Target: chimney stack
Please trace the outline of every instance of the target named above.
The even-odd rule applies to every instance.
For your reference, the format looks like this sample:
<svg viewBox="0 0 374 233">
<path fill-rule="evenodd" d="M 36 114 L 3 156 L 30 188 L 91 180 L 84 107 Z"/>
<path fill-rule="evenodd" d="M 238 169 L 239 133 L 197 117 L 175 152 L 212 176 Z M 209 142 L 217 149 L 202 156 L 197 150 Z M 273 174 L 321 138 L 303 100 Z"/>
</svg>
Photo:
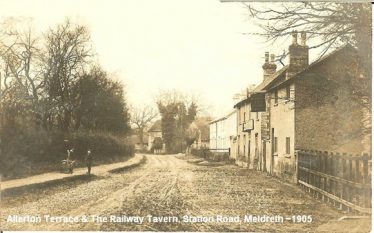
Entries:
<svg viewBox="0 0 374 233">
<path fill-rule="evenodd" d="M 262 67 L 263 69 L 263 79 L 264 81 L 268 78 L 273 74 L 276 72 L 276 68 L 277 68 L 276 64 L 274 62 L 274 54 L 271 54 L 270 59 L 271 57 L 271 61 L 269 63 L 269 52 L 265 52 L 265 62 Z"/>
<path fill-rule="evenodd" d="M 309 64 L 309 48 L 306 44 L 306 34 L 305 32 L 301 32 L 301 44 L 297 44 L 297 38 L 298 34 L 295 30 L 292 33 L 292 43 L 289 47 L 289 66 L 287 72 L 287 79 L 291 77 L 301 71 L 305 69 Z"/>
</svg>

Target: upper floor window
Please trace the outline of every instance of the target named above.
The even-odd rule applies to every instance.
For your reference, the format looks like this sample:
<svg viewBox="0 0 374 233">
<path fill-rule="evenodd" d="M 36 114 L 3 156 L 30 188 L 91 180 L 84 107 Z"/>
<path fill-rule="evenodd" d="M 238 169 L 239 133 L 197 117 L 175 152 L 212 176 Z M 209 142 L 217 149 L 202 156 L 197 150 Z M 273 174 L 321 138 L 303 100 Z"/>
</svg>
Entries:
<svg viewBox="0 0 374 233">
<path fill-rule="evenodd" d="M 278 104 L 278 91 L 276 88 L 274 95 L 274 104 Z"/>
<path fill-rule="evenodd" d="M 273 152 L 276 153 L 278 152 L 278 138 L 276 137 L 274 137 L 273 148 Z"/>
<path fill-rule="evenodd" d="M 237 118 L 239 126 L 241 123 L 241 111 L 239 107 L 237 114 Z"/>
<path fill-rule="evenodd" d="M 291 137 L 286 137 L 286 154 L 290 154 L 291 153 L 290 150 L 291 152 L 290 138 Z"/>
<path fill-rule="evenodd" d="M 244 118 L 243 121 L 244 123 L 246 120 L 246 112 L 244 112 L 243 117 Z"/>
<path fill-rule="evenodd" d="M 286 100 L 290 100 L 291 96 L 291 91 L 290 86 L 287 86 L 286 89 Z"/>
</svg>

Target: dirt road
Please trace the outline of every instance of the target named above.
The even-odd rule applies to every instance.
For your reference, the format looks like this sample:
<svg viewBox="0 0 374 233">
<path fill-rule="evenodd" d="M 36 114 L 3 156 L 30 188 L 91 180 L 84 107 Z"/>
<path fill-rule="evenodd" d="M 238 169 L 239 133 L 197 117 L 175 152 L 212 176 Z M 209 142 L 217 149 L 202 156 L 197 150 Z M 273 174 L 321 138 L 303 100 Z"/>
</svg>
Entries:
<svg viewBox="0 0 374 233">
<path fill-rule="evenodd" d="M 331 220 L 335 220 L 345 215 L 309 197 L 302 191 L 292 185 L 283 184 L 278 180 L 260 172 L 241 169 L 232 165 L 213 167 L 195 165 L 187 162 L 179 155 L 147 155 L 147 162 L 141 166 L 128 171 L 104 176 L 95 176 L 88 180 L 79 180 L 48 188 L 35 190 L 17 197 L 9 197 L 1 199 L 0 226 L 1 230 L 90 230 L 137 231 L 242 231 L 299 232 L 314 231 L 319 226 Z M 41 223 L 12 223 L 8 218 L 13 215 L 41 217 Z M 269 221 L 260 223 L 253 222 L 253 217 L 258 215 L 278 219 L 283 218 L 283 222 L 273 223 Z M 73 223 L 61 223 L 63 218 L 49 219 L 47 223 L 44 215 L 71 217 L 70 222 L 75 217 L 80 220 Z M 251 215 L 252 222 L 247 222 Z"/>
</svg>

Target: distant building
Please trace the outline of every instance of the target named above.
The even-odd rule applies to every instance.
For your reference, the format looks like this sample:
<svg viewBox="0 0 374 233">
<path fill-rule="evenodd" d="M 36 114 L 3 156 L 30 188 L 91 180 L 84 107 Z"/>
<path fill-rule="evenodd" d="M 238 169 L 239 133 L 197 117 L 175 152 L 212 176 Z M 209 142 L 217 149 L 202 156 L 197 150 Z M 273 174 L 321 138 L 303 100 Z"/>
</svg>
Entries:
<svg viewBox="0 0 374 233">
<path fill-rule="evenodd" d="M 153 145 L 155 138 L 161 138 L 162 140 L 162 135 L 161 120 L 156 120 L 148 131 L 148 151 L 151 151 L 153 147 Z"/>
<path fill-rule="evenodd" d="M 236 127 L 237 123 L 237 111 L 233 111 L 225 116 L 214 120 L 210 122 L 209 127 L 210 125 L 210 142 L 209 147 L 212 151 L 221 152 L 225 152 L 230 151 L 230 157 L 236 159 L 236 154 L 233 150 L 237 149 L 232 147 L 234 139 L 235 140 L 237 133 Z"/>
<path fill-rule="evenodd" d="M 135 150 L 143 150 L 148 148 L 148 133 L 146 132 L 143 133 L 143 141 L 140 140 L 138 132 L 138 129 L 134 129 L 132 134 L 130 138 L 131 142 L 134 144 L 135 148 Z"/>
</svg>

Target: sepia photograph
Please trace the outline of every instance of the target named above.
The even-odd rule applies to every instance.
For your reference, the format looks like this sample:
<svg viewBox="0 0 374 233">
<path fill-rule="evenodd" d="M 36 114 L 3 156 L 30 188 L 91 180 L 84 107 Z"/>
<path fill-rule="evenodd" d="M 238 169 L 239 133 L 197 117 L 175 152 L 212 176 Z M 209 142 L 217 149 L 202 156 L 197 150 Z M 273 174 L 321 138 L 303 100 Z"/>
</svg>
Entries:
<svg viewBox="0 0 374 233">
<path fill-rule="evenodd" d="M 283 1 L 219 0 L 0 0 L 0 232 L 23 231 L 95 232 L 99 231 L 128 232 L 343 232 L 369 233 L 372 229 L 372 3 L 363 1 Z"/>
</svg>

